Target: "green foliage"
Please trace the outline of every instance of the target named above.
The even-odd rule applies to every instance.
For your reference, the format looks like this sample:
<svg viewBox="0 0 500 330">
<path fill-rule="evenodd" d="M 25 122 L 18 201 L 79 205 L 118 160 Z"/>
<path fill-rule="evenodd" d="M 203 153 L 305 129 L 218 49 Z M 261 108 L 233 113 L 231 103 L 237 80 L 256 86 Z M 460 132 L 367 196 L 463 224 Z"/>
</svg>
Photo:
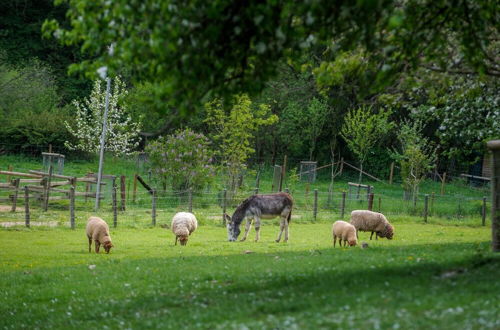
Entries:
<svg viewBox="0 0 500 330">
<path fill-rule="evenodd" d="M 396 159 L 398 159 L 400 163 L 403 186 L 406 191 L 411 191 L 414 199 L 415 200 L 418 193 L 419 185 L 434 166 L 436 159 L 435 148 L 430 144 L 429 140 L 422 135 L 422 124 L 418 120 L 412 123 L 406 122 L 401 125 L 398 137 L 401 147 L 401 151 L 394 154 Z"/>
<path fill-rule="evenodd" d="M 234 96 L 233 104 L 232 102 L 229 109 L 226 113 L 223 102 L 218 99 L 206 103 L 205 108 L 207 113 L 207 117 L 205 121 L 209 128 L 211 133 L 211 137 L 215 143 L 217 156 L 221 166 L 228 174 L 228 178 L 227 185 L 234 194 L 238 187 L 237 178 L 242 175 L 246 167 L 246 163 L 250 155 L 255 151 L 251 144 L 258 129 L 262 126 L 271 125 L 277 122 L 278 118 L 276 115 L 270 114 L 270 107 L 265 104 L 260 104 L 252 107 L 252 103 L 250 99 L 246 94 Z"/>
<path fill-rule="evenodd" d="M 3 128 L 0 133 L 0 141 L 7 144 L 3 148 L 17 152 L 33 146 L 53 144 L 55 146 L 63 146 L 64 142 L 67 137 L 67 132 L 63 124 L 64 120 L 69 120 L 70 107 L 59 107 L 60 98 L 57 94 L 57 89 L 53 74 L 48 68 L 38 61 L 34 61 L 28 65 L 18 68 L 11 67 L 5 64 L 0 64 L 0 124 Z"/>
<path fill-rule="evenodd" d="M 360 108 L 350 110 L 345 119 L 340 134 L 346 142 L 350 149 L 356 156 L 360 162 L 361 171 L 363 168 L 363 164 L 372 148 L 387 134 L 394 125 L 389 119 L 391 112 L 387 110 L 380 109 L 378 113 L 374 113 L 371 107 L 358 107 Z M 359 181 L 361 182 L 362 173 L 360 171 Z"/>
<path fill-rule="evenodd" d="M 184 3 L 150 0 L 96 3 L 81 0 L 59 2 L 69 4 L 68 17 L 69 27 L 64 26 L 54 19 L 46 20 L 43 27 L 44 36 L 57 38 L 66 45 L 81 45 L 81 49 L 95 57 L 72 65 L 71 71 L 81 71 L 94 75 L 99 67 L 106 66 L 115 72 L 127 67 L 138 81 L 150 80 L 161 87 L 169 103 L 182 105 L 184 109 L 194 110 L 189 105 L 201 103 L 207 95 L 211 97 L 236 95 L 245 92 L 252 93 L 263 89 L 266 81 L 276 73 L 278 60 L 288 59 L 290 63 L 314 47 L 320 46 L 345 51 L 362 48 L 375 55 L 379 75 L 373 83 L 381 83 L 381 77 L 424 62 L 435 62 L 440 68 L 447 69 L 448 58 L 453 57 L 463 60 L 463 64 L 485 74 L 498 74 L 498 69 L 489 52 L 498 32 L 495 1 L 488 0 L 459 2 L 448 0 L 414 0 L 402 2 L 391 0 L 334 2 L 330 1 L 301 2 L 295 1 L 253 3 L 249 4 L 225 0 L 210 1 L 194 0 Z M 114 54 L 108 54 L 107 47 L 115 43 Z"/>
<path fill-rule="evenodd" d="M 173 134 L 150 143 L 146 148 L 151 166 L 153 170 L 165 189 L 168 183 L 174 191 L 183 191 L 189 189 L 196 191 L 201 190 L 213 181 L 214 168 L 213 163 L 213 152 L 210 148 L 210 143 L 204 135 L 196 133 L 187 128 L 186 129 L 177 131 Z"/>
<path fill-rule="evenodd" d="M 91 81 L 67 74 L 68 67 L 71 63 L 85 59 L 79 49 L 79 45 L 69 46 L 63 46 L 56 40 L 43 39 L 41 29 L 44 19 L 57 19 L 64 27 L 68 22 L 65 14 L 69 6 L 65 4 L 61 6 L 55 6 L 53 0 L 10 0 L 0 2 L 0 20 L 2 24 L 1 28 L 0 49 L 3 54 L 2 62 L 17 67 L 30 66 L 33 60 L 38 60 L 46 67 L 50 67 L 55 88 L 58 94 L 60 103 L 64 105 L 70 103 L 72 99 L 85 96 L 91 90 Z"/>
</svg>

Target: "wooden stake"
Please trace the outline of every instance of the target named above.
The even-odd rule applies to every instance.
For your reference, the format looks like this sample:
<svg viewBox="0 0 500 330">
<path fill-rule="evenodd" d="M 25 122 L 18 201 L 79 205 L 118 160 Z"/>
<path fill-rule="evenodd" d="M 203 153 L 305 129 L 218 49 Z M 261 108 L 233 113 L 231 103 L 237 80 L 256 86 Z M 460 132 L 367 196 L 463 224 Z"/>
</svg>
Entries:
<svg viewBox="0 0 500 330">
<path fill-rule="evenodd" d="M 280 180 L 279 185 L 279 190 L 281 193 L 283 184 L 285 177 L 286 171 L 287 159 L 287 155 L 285 155 L 284 158 L 284 162 L 282 168 Z"/>
<path fill-rule="evenodd" d="M 116 228 L 117 226 L 117 189 L 116 185 L 113 185 L 112 190 L 112 199 L 113 217 L 113 227 Z"/>
<path fill-rule="evenodd" d="M 137 176 L 139 175 L 135 174 L 134 173 L 133 188 L 133 200 L 134 204 L 136 202 L 137 186 Z"/>
<path fill-rule="evenodd" d="M 317 218 L 318 204 L 318 189 L 314 189 L 314 199 L 313 212 L 313 216 L 315 222 Z"/>
<path fill-rule="evenodd" d="M 25 223 L 26 227 L 30 228 L 30 218 L 29 199 L 29 188 L 25 186 L 24 188 L 25 200 Z"/>
<path fill-rule="evenodd" d="M 193 206 L 193 193 L 192 188 L 189 188 L 188 195 L 188 206 L 189 212 L 192 212 Z"/>
<path fill-rule="evenodd" d="M 70 200 L 70 223 L 71 229 L 75 229 L 75 187 L 73 186 L 70 187 L 70 192 L 69 196 Z"/>
<path fill-rule="evenodd" d="M 392 185 L 393 179 L 394 166 L 394 162 L 392 162 L 390 168 L 389 184 Z"/>
<path fill-rule="evenodd" d="M 44 191 L 44 199 L 43 210 L 46 211 L 48 210 L 48 205 L 50 192 L 52 175 L 53 170 L 53 166 L 51 164 L 49 167 L 49 173 L 48 177 Z"/>
<path fill-rule="evenodd" d="M 13 197 L 12 204 L 11 212 L 15 212 L 16 211 L 16 207 L 17 203 L 18 193 L 20 180 L 19 178 L 12 180 L 12 183 L 15 188 Z"/>
<path fill-rule="evenodd" d="M 486 214 L 486 197 L 483 197 L 482 210 L 482 226 L 485 226 Z"/>
<path fill-rule="evenodd" d="M 428 212 L 428 208 L 429 194 L 425 194 L 424 209 L 424 222 L 427 223 Z"/>
<path fill-rule="evenodd" d="M 120 184 L 121 202 L 120 209 L 121 211 L 125 211 L 126 205 L 125 207 L 126 199 L 126 178 L 123 174 L 120 178 Z"/>
<path fill-rule="evenodd" d="M 152 189 L 152 225 L 155 226 L 156 224 L 156 189 Z"/>
<path fill-rule="evenodd" d="M 368 210 L 372 211 L 373 207 L 373 205 L 374 193 L 369 193 L 368 200 Z"/>
<path fill-rule="evenodd" d="M 224 189 L 223 194 L 223 199 L 222 203 L 223 207 L 223 217 L 222 215 L 223 220 L 223 224 L 225 227 L 226 223 L 226 220 L 224 215 L 226 214 L 227 200 L 227 189 Z"/>
<path fill-rule="evenodd" d="M 442 178 L 441 189 L 441 195 L 444 195 L 444 187 L 446 179 L 446 177 L 447 173 L 445 171 Z"/>
</svg>

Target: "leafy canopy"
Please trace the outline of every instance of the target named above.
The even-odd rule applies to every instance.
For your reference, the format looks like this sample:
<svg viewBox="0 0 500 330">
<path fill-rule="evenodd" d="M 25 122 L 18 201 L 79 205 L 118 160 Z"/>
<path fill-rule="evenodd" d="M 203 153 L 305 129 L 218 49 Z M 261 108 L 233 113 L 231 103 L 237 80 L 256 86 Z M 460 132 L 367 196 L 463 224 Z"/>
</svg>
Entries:
<svg viewBox="0 0 500 330">
<path fill-rule="evenodd" d="M 361 46 L 374 54 L 378 60 L 381 77 L 424 62 L 445 70 L 460 64 L 485 74 L 500 75 L 498 64 L 490 55 L 498 39 L 498 3 L 494 0 L 463 1 L 441 0 L 411 0 L 402 2 L 394 0 L 330 1 L 280 1 L 246 2 L 227 0 L 162 1 L 158 0 L 119 0 L 115 1 L 59 0 L 58 3 L 68 3 L 69 28 L 63 27 L 55 20 L 47 20 L 43 26 L 44 35 L 57 38 L 67 45 L 77 45 L 92 58 L 70 66 L 70 71 L 84 71 L 93 76 L 98 68 L 106 66 L 113 72 L 125 68 L 139 81 L 149 80 L 159 86 L 167 103 L 188 109 L 189 105 L 201 103 L 207 97 L 236 95 L 242 92 L 250 93 L 260 91 L 268 79 L 276 73 L 277 62 L 285 58 L 291 63 L 313 47 L 349 51 Z M 107 52 L 110 45 L 114 45 L 113 52 Z M 447 60 L 454 57 L 453 64 Z"/>
<path fill-rule="evenodd" d="M 340 133 L 342 137 L 346 142 L 353 153 L 357 156 L 361 163 L 365 160 L 369 152 L 383 136 L 385 136 L 393 126 L 393 122 L 389 122 L 390 111 L 381 109 L 378 113 L 374 113 L 371 107 L 359 107 L 348 112 Z"/>
</svg>

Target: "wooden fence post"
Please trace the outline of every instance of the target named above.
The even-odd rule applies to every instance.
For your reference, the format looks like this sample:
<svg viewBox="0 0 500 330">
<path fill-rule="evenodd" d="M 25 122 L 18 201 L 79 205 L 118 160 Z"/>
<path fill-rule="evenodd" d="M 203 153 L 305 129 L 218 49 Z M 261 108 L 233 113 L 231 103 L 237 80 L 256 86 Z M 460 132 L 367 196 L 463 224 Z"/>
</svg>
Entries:
<svg viewBox="0 0 500 330">
<path fill-rule="evenodd" d="M 50 195 L 51 183 L 53 168 L 52 164 L 50 164 L 49 167 L 49 174 L 44 191 L 44 199 L 43 210 L 46 211 L 48 210 L 48 206 L 49 200 Z"/>
<path fill-rule="evenodd" d="M 155 226 L 156 224 L 156 189 L 152 189 L 152 225 Z"/>
<path fill-rule="evenodd" d="M 70 190 L 69 196 L 70 200 L 70 223 L 71 229 L 75 229 L 75 187 L 71 185 Z"/>
<path fill-rule="evenodd" d="M 224 226 L 226 225 L 226 221 L 225 217 L 227 204 L 227 189 L 224 189 L 223 194 L 223 199 L 222 203 L 223 207 L 223 217 L 222 215 L 223 220 L 222 222 Z"/>
<path fill-rule="evenodd" d="M 344 190 L 342 193 L 341 207 L 340 205 L 341 213 L 341 219 L 344 219 L 345 207 L 346 197 L 346 193 Z"/>
<path fill-rule="evenodd" d="M 288 187 L 286 187 L 285 190 L 285 191 L 288 195 L 290 192 Z"/>
<path fill-rule="evenodd" d="M 287 159 L 287 155 L 284 156 L 284 161 L 283 163 L 279 185 L 279 192 L 283 191 L 282 190 L 282 186 L 285 178 L 286 173 Z"/>
<path fill-rule="evenodd" d="M 13 184 L 15 188 L 12 202 L 13 202 L 11 210 L 11 212 L 15 212 L 16 210 L 18 194 L 20 180 L 19 178 L 12 180 L 12 184 Z"/>
<path fill-rule="evenodd" d="M 137 174 L 138 173 L 134 174 L 133 187 L 133 200 L 134 204 L 136 202 L 137 186 Z"/>
<path fill-rule="evenodd" d="M 432 192 L 431 197 L 430 210 L 430 214 L 434 214 L 434 204 L 435 196 L 435 192 Z"/>
<path fill-rule="evenodd" d="M 113 218 L 113 227 L 116 228 L 117 226 L 117 189 L 116 185 L 113 185 L 112 190 L 112 200 Z"/>
<path fill-rule="evenodd" d="M 255 188 L 254 191 L 254 195 L 257 195 L 259 192 L 259 188 Z"/>
<path fill-rule="evenodd" d="M 25 223 L 26 227 L 30 228 L 30 219 L 29 200 L 29 189 L 26 185 L 24 188 L 25 200 Z"/>
<path fill-rule="evenodd" d="M 482 206 L 482 226 L 485 226 L 486 214 L 486 197 L 483 197 Z"/>
<path fill-rule="evenodd" d="M 126 177 L 123 175 L 121 175 L 120 178 L 120 184 L 121 202 L 120 209 L 121 211 L 125 211 L 126 207 L 125 202 L 126 204 Z"/>
<path fill-rule="evenodd" d="M 444 195 L 444 187 L 446 179 L 446 173 L 445 171 L 442 178 L 441 189 L 441 195 Z"/>
<path fill-rule="evenodd" d="M 394 166 L 394 162 L 392 162 L 390 168 L 389 184 L 392 185 L 393 180 Z"/>
<path fill-rule="evenodd" d="M 424 222 L 427 223 L 428 212 L 428 208 L 429 194 L 425 194 L 424 209 Z"/>
<path fill-rule="evenodd" d="M 381 213 L 381 197 L 379 197 L 378 200 L 378 212 Z"/>
<path fill-rule="evenodd" d="M 193 192 L 192 188 L 189 188 L 188 195 L 188 206 L 189 212 L 192 212 L 193 206 Z"/>
<path fill-rule="evenodd" d="M 492 235 L 492 248 L 494 252 L 500 251 L 500 140 L 488 141 L 487 146 L 490 150 L 492 154 L 491 160 L 492 164 L 491 188 L 492 190 L 491 207 L 492 221 L 491 219 Z"/>
<path fill-rule="evenodd" d="M 313 212 L 313 216 L 315 222 L 317 218 L 318 202 L 318 189 L 314 189 L 314 199 Z"/>
<path fill-rule="evenodd" d="M 368 210 L 372 211 L 373 207 L 373 205 L 374 193 L 369 193 L 368 200 Z"/>
</svg>

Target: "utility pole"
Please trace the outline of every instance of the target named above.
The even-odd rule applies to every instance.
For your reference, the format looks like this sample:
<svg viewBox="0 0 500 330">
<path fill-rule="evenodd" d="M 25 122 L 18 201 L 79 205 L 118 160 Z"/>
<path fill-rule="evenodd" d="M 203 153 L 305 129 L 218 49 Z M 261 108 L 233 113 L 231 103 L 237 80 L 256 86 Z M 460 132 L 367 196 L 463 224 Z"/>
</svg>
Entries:
<svg viewBox="0 0 500 330">
<path fill-rule="evenodd" d="M 105 141 L 107 126 L 107 117 L 109 105 L 109 101 L 110 89 L 111 82 L 109 77 L 106 77 L 106 71 L 104 70 L 100 72 L 102 78 L 106 78 L 107 85 L 106 90 L 105 105 L 105 109 L 103 119 L 102 131 L 101 138 L 100 149 L 99 164 L 97 182 L 96 194 L 95 211 L 99 210 L 100 200 L 101 184 L 103 164 L 104 153 Z"/>
</svg>

